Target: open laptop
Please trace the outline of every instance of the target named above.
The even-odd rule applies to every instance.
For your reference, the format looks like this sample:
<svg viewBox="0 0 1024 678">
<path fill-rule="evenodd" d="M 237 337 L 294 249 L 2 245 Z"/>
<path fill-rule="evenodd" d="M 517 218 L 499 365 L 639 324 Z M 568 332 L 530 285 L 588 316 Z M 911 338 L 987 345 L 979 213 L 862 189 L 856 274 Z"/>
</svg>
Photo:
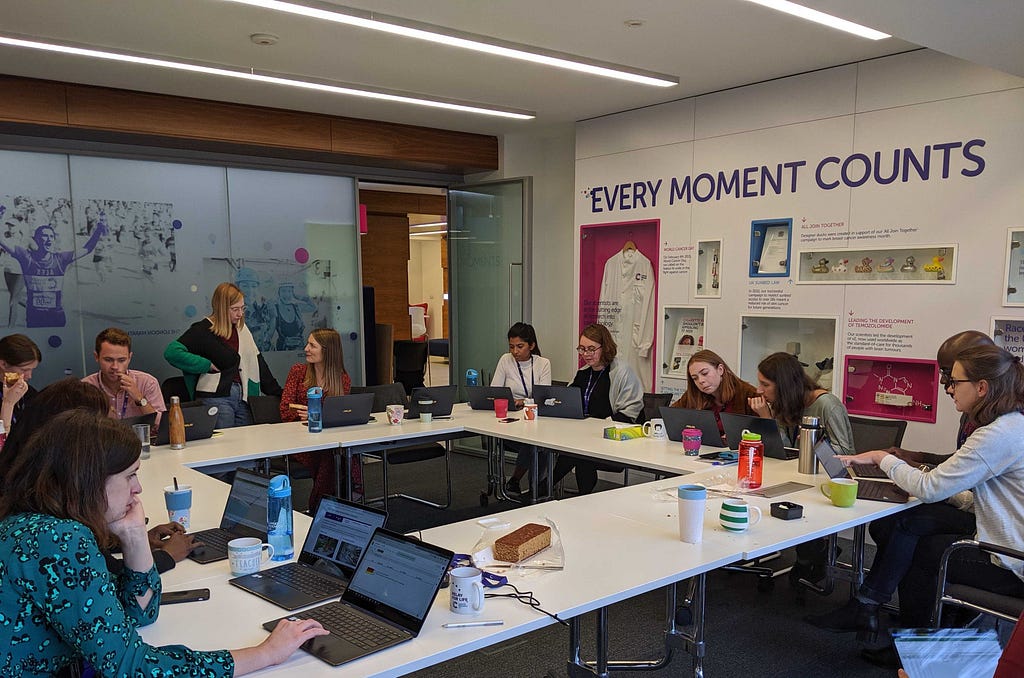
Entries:
<svg viewBox="0 0 1024 678">
<path fill-rule="evenodd" d="M 185 429 L 185 437 L 188 442 L 207 439 L 211 437 L 214 431 L 217 419 L 217 407 L 197 402 L 196 404 L 182 407 Z M 169 417 L 166 412 L 161 420 L 154 445 L 169 445 Z"/>
<path fill-rule="evenodd" d="M 322 427 L 327 428 L 365 424 L 371 419 L 371 412 L 374 402 L 374 394 L 370 393 L 324 397 L 322 401 Z"/>
<path fill-rule="evenodd" d="M 858 484 L 857 498 L 862 499 L 895 503 L 906 503 L 909 499 L 909 494 L 890 480 L 857 478 Z M 815 454 L 830 478 L 850 478 L 848 470 L 827 439 L 820 439 L 814 449 Z"/>
<path fill-rule="evenodd" d="M 669 440 L 677 442 L 682 442 L 682 430 L 687 426 L 691 425 L 701 430 L 701 444 L 713 447 L 727 447 L 721 436 L 713 411 L 707 410 L 701 410 L 662 406 L 659 410 L 660 416 L 664 420 Z"/>
<path fill-rule="evenodd" d="M 157 414 L 156 412 L 151 412 L 153 413 L 144 414 L 131 417 L 127 417 L 120 419 L 121 422 L 130 427 L 139 424 L 146 424 L 152 427 L 155 422 Z"/>
<path fill-rule="evenodd" d="M 794 447 L 785 447 L 782 438 L 777 422 L 773 419 L 721 412 L 720 416 L 726 433 L 727 442 L 730 449 L 737 450 L 744 430 L 759 434 L 764 445 L 765 457 L 784 460 L 796 459 L 799 455 L 799 449 Z"/>
<path fill-rule="evenodd" d="M 191 533 L 200 544 L 188 555 L 191 560 L 203 564 L 219 561 L 227 558 L 227 543 L 234 539 L 244 537 L 256 537 L 263 541 L 267 540 L 267 504 L 269 476 L 240 468 L 235 473 L 219 527 Z"/>
<path fill-rule="evenodd" d="M 534 390 L 534 399 L 538 406 L 538 415 L 544 417 L 550 417 L 576 419 L 585 419 L 582 400 L 582 392 L 579 388 L 567 386 L 557 386 L 535 385 Z"/>
<path fill-rule="evenodd" d="M 341 594 L 345 589 L 375 529 L 383 526 L 387 515 L 384 511 L 325 495 L 321 498 L 315 517 L 296 561 L 228 580 L 232 584 L 285 609 L 292 610 L 320 602 Z"/>
<path fill-rule="evenodd" d="M 470 407 L 474 410 L 483 410 L 494 411 L 494 400 L 505 398 L 508 402 L 508 410 L 513 411 L 517 410 L 516 401 L 510 388 L 502 386 L 497 387 L 491 386 L 466 386 Z"/>
<path fill-rule="evenodd" d="M 453 406 L 458 396 L 458 385 L 449 385 L 447 386 L 423 387 L 416 387 L 412 390 L 407 418 L 419 418 L 419 411 L 418 400 L 432 400 L 431 413 L 433 419 L 451 416 Z"/>
<path fill-rule="evenodd" d="M 452 551 L 378 528 L 372 535 L 347 589 L 338 601 L 293 614 L 288 618 L 317 619 L 331 634 L 311 639 L 302 645 L 302 649 L 329 664 L 338 666 L 409 640 L 417 636 L 433 603 L 453 556 Z M 272 630 L 280 620 L 263 623 L 265 629 Z"/>
</svg>

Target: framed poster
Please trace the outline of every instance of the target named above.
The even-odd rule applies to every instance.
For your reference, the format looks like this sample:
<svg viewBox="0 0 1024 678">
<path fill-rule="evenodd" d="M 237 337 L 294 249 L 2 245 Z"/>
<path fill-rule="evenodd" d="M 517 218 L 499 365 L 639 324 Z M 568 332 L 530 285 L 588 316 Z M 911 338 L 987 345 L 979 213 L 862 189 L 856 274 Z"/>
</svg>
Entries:
<svg viewBox="0 0 1024 678">
<path fill-rule="evenodd" d="M 787 219 L 761 220 L 751 222 L 749 270 L 749 277 L 785 277 L 789 275 L 790 269 L 791 238 L 792 232 L 792 218 Z"/>
</svg>

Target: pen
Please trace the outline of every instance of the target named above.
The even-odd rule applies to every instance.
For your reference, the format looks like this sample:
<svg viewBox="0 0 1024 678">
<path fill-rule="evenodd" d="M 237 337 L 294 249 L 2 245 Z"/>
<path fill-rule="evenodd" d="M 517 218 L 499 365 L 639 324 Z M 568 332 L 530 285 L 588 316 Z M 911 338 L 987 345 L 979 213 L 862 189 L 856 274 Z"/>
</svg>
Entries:
<svg viewBox="0 0 1024 678">
<path fill-rule="evenodd" d="M 472 621 L 448 623 L 442 625 L 443 628 L 451 629 L 475 627 L 492 626 L 499 626 L 504 624 L 504 620 L 481 620 L 479 621 Z"/>
</svg>

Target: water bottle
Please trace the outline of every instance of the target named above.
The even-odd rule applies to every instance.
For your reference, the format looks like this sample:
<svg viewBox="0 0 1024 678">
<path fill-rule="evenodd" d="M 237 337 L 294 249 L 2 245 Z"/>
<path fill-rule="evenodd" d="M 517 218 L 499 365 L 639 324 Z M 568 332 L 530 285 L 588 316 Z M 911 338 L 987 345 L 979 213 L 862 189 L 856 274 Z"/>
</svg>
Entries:
<svg viewBox="0 0 1024 678">
<path fill-rule="evenodd" d="M 322 432 L 322 403 L 323 391 L 321 387 L 314 386 L 308 389 L 307 394 L 307 415 L 308 431 L 311 433 L 317 433 Z"/>
<path fill-rule="evenodd" d="M 801 421 L 799 436 L 798 472 L 802 474 L 813 475 L 818 472 L 818 462 L 814 449 L 821 433 L 820 423 L 818 417 L 804 416 Z"/>
<path fill-rule="evenodd" d="M 172 396 L 170 408 L 168 412 L 168 425 L 170 449 L 175 450 L 179 450 L 184 449 L 186 440 L 185 433 L 184 419 L 179 396 Z"/>
<path fill-rule="evenodd" d="M 737 484 L 740 489 L 758 489 L 762 483 L 762 478 L 764 447 L 760 434 L 754 433 L 744 429 L 741 436 L 738 453 L 738 471 Z"/>
<path fill-rule="evenodd" d="M 479 373 L 476 369 L 470 368 L 466 370 L 466 386 L 479 386 Z"/>
<path fill-rule="evenodd" d="M 268 489 L 267 519 L 268 541 L 273 548 L 272 560 L 278 561 L 289 560 L 293 557 L 293 531 L 292 494 L 288 476 L 284 475 L 272 476 Z"/>
<path fill-rule="evenodd" d="M 702 441 L 702 430 L 689 424 L 682 430 L 682 440 L 685 456 L 698 456 L 700 453 L 700 449 Z"/>
</svg>

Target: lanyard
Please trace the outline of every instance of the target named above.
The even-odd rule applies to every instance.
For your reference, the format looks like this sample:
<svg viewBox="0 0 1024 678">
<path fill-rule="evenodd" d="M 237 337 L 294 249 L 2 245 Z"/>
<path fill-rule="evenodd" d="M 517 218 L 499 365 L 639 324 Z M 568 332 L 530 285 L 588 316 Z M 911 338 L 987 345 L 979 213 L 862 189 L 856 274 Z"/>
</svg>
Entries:
<svg viewBox="0 0 1024 678">
<path fill-rule="evenodd" d="M 486 588 L 498 588 L 507 584 L 508 580 L 506 576 L 493 573 L 481 569 L 482 579 L 482 585 Z M 466 554 L 454 554 L 449 567 L 451 568 L 467 566 L 474 567 L 475 565 L 470 555 Z"/>
<path fill-rule="evenodd" d="M 535 384 L 535 375 L 533 369 L 534 358 L 531 354 L 530 361 L 531 381 L 531 385 L 528 389 L 519 361 L 514 359 L 515 364 L 516 364 L 526 397 L 531 397 L 533 388 Z"/>
<path fill-rule="evenodd" d="M 594 370 L 591 368 L 590 374 L 588 376 L 588 382 L 587 387 L 584 392 L 584 411 L 587 416 L 589 416 L 589 404 L 592 393 L 600 381 L 601 377 L 605 370 L 601 370 L 598 374 L 597 379 L 593 381 Z"/>
<path fill-rule="evenodd" d="M 124 394 L 124 399 L 121 405 L 119 419 L 124 419 L 126 414 L 129 397 L 127 392 L 122 389 L 112 395 L 114 402 L 114 408 L 116 411 L 117 405 L 117 398 L 119 394 Z M 102 388 L 102 375 L 99 380 L 99 382 Z M 107 394 L 106 388 L 101 389 Z"/>
</svg>

